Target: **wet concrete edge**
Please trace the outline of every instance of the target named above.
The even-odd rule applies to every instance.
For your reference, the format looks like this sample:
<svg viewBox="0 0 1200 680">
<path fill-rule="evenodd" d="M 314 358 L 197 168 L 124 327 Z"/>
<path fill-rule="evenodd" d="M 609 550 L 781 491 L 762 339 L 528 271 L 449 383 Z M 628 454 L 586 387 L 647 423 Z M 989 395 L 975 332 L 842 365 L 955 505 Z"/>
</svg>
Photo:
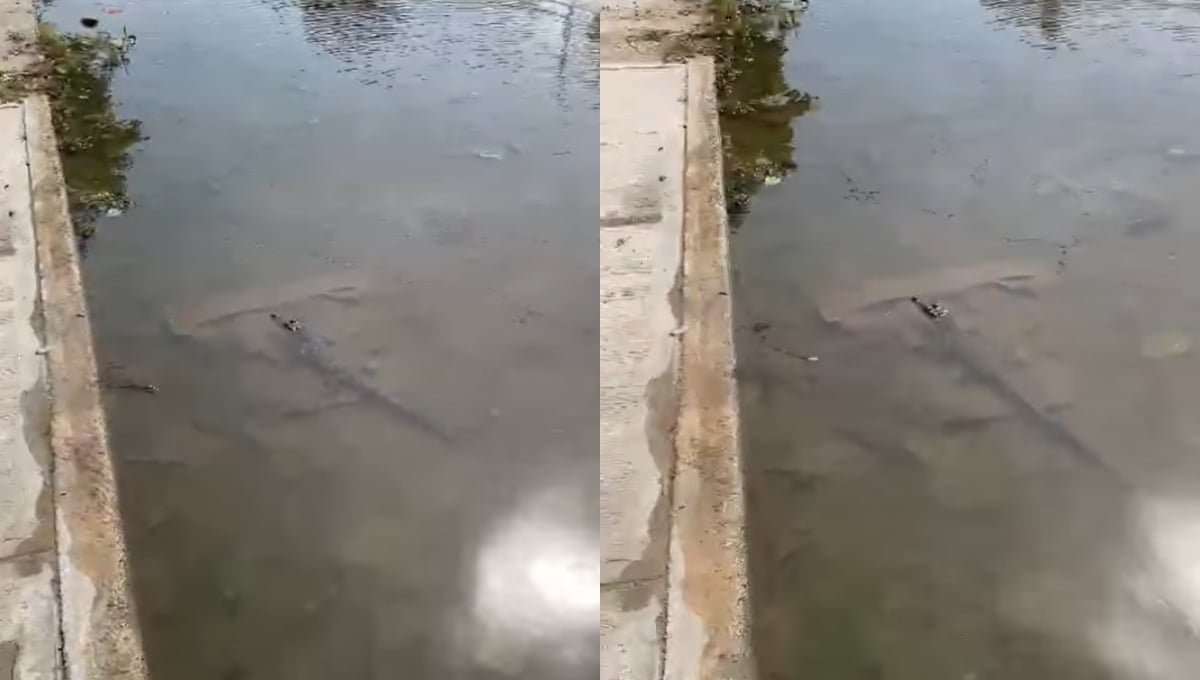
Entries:
<svg viewBox="0 0 1200 680">
<path fill-rule="evenodd" d="M 687 61 L 688 79 L 681 308 L 680 405 L 675 442 L 676 458 L 673 482 L 669 576 L 667 655 L 665 673 L 666 680 L 749 680 L 756 675 L 750 642 L 743 486 L 735 364 L 727 218 L 724 200 L 721 141 L 713 59 L 701 56 Z"/>
<path fill-rule="evenodd" d="M 681 266 L 685 140 L 686 67 L 679 65 L 604 62 L 602 68 L 601 144 L 620 156 L 622 147 L 639 147 L 642 157 L 636 167 L 619 162 L 614 167 L 601 151 L 601 385 L 614 389 L 609 406 L 601 405 L 602 433 L 612 426 L 629 436 L 611 441 L 601 435 L 601 521 L 605 544 L 604 565 L 626 563 L 618 574 L 601 574 L 601 677 L 635 680 L 662 680 L 666 632 L 666 575 L 670 530 L 670 477 L 674 462 L 674 434 L 679 400 L 677 374 L 679 313 L 676 292 Z M 635 222 L 606 226 L 603 219 L 626 209 L 644 213 Z M 622 99 L 612 93 L 641 98 L 634 108 L 615 113 Z M 641 204 L 648 194 L 660 194 L 661 204 L 648 212 Z M 642 505 L 652 490 L 653 508 Z M 606 297 L 605 290 L 627 295 Z"/>
<path fill-rule="evenodd" d="M 118 497 L 101 398 L 75 234 L 68 211 L 67 200 L 48 99 L 40 94 L 26 99 L 25 110 L 39 284 L 47 352 L 48 384 L 51 397 L 50 425 L 62 641 L 63 674 L 66 679 L 144 680 L 148 675 L 129 584 L 127 555 L 119 512 Z"/>
</svg>

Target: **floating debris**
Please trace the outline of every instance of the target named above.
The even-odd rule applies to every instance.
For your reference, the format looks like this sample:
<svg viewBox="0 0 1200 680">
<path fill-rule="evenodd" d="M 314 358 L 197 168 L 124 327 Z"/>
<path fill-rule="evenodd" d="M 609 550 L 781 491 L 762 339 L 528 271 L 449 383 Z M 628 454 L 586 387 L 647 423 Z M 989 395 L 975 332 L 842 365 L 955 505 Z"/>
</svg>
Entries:
<svg viewBox="0 0 1200 680">
<path fill-rule="evenodd" d="M 93 17 L 82 17 L 80 20 L 81 25 L 87 28 L 94 28 L 99 25 L 99 20 Z"/>
<path fill-rule="evenodd" d="M 148 383 L 122 382 L 111 386 L 116 389 L 121 389 L 139 391 L 149 394 L 157 394 L 160 389 L 156 386 Z"/>
<path fill-rule="evenodd" d="M 815 363 L 820 361 L 819 357 L 815 355 L 810 355 L 791 350 L 785 347 L 772 344 L 762 339 L 761 346 L 779 354 L 794 359 L 810 363 Z"/>
</svg>

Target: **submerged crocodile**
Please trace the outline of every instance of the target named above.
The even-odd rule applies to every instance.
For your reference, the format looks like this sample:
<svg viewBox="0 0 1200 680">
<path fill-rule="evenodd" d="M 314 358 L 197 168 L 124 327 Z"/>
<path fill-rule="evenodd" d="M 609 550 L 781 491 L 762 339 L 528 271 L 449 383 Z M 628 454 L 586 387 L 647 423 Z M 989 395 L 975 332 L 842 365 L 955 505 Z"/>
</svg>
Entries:
<svg viewBox="0 0 1200 680">
<path fill-rule="evenodd" d="M 352 395 L 359 400 L 383 410 L 407 426 L 443 444 L 452 444 L 455 438 L 442 426 L 426 416 L 400 403 L 395 399 L 377 389 L 349 370 L 339 365 L 330 357 L 325 349 L 327 343 L 309 331 L 297 319 L 285 319 L 274 312 L 269 316 L 285 334 L 284 343 L 294 360 L 318 374 L 330 384 Z"/>
<path fill-rule="evenodd" d="M 1128 483 L 1103 457 L 1057 420 L 1045 414 L 1031 403 L 980 356 L 968 346 L 961 330 L 951 320 L 945 319 L 932 327 L 931 332 L 938 356 L 960 368 L 964 373 L 1010 408 L 1018 420 L 1024 423 L 1048 442 L 1054 444 L 1084 464 L 1100 471 L 1122 487 Z"/>
</svg>

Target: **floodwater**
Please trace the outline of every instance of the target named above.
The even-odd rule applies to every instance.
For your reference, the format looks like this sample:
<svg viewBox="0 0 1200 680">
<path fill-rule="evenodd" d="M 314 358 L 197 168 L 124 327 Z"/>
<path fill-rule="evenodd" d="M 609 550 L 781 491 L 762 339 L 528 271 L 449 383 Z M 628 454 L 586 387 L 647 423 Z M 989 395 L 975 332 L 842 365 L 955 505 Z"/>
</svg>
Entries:
<svg viewBox="0 0 1200 680">
<path fill-rule="evenodd" d="M 789 173 L 763 178 L 733 240 L 756 648 L 764 679 L 1038 680 L 1183 680 L 1197 677 L 1200 655 L 1200 236 L 1200 4 L 1165 0 L 813 0 L 782 51 L 767 54 L 789 85 L 812 98 L 777 141 L 794 149 Z M 909 298 L 945 305 L 949 315 L 935 321 Z"/>
<path fill-rule="evenodd" d="M 80 18 L 97 17 L 102 30 L 136 35 L 128 66 L 111 84 L 119 117 L 140 120 L 145 139 L 113 167 L 124 174 L 130 208 L 100 217 L 87 244 L 85 264 L 142 626 L 153 677 L 170 679 L 591 678 L 598 672 L 598 546 L 596 469 L 598 328 L 596 312 L 597 56 L 591 10 L 570 3 L 530 0 L 55 0 L 44 12 L 61 30 L 80 31 Z"/>
</svg>

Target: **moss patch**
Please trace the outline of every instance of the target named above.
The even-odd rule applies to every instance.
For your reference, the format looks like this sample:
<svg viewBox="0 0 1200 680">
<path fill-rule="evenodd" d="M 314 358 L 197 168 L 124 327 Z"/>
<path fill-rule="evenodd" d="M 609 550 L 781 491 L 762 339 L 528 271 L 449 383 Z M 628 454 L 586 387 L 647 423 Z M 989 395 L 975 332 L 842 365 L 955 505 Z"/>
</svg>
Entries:
<svg viewBox="0 0 1200 680">
<path fill-rule="evenodd" d="M 789 86 L 783 68 L 787 34 L 799 25 L 803 9 L 778 0 L 713 0 L 713 52 L 717 67 L 717 86 L 723 135 L 726 203 L 734 227 L 740 226 L 741 218 L 749 209 L 751 198 L 764 186 L 780 181 L 794 168 L 792 120 L 808 111 L 817 103 L 814 97 Z"/>
<path fill-rule="evenodd" d="M 72 216 L 78 236 L 84 240 L 94 234 L 96 221 L 100 216 L 121 213 L 129 207 L 125 174 L 132 161 L 130 153 L 133 145 L 144 139 L 139 121 L 122 119 L 117 116 L 111 90 L 112 81 L 117 71 L 127 65 L 135 37 L 127 34 L 117 36 L 103 32 L 92 34 L 66 34 L 44 24 L 39 29 L 39 44 L 45 59 L 35 77 L 36 83 L 50 98 Z"/>
</svg>

